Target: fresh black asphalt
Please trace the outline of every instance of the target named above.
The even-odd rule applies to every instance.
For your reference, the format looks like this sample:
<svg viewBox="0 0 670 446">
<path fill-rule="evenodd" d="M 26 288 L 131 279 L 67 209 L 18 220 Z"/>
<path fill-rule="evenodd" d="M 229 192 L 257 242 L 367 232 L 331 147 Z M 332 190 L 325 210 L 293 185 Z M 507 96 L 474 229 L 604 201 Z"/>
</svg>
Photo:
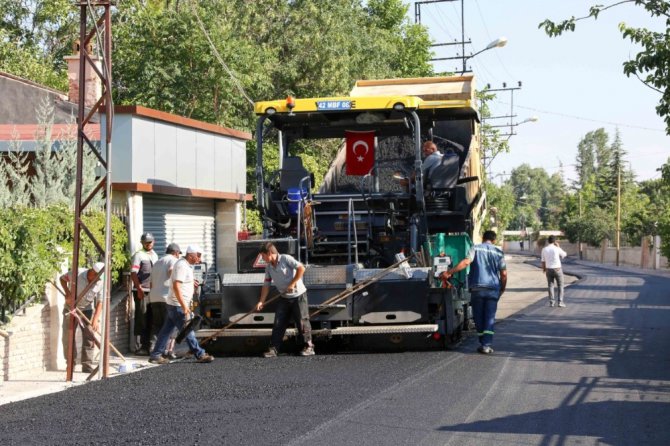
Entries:
<svg viewBox="0 0 670 446">
<path fill-rule="evenodd" d="M 497 324 L 493 356 L 474 354 L 476 344 L 472 336 L 452 351 L 391 353 L 348 353 L 319 355 L 307 358 L 288 356 L 270 359 L 244 357 L 220 358 L 209 365 L 183 361 L 77 387 L 62 392 L 0 406 L 0 444 L 102 444 L 395 445 L 670 445 L 670 277 L 569 263 L 565 269 L 582 277 L 566 290 L 567 309 L 550 308 L 542 301 Z"/>
</svg>

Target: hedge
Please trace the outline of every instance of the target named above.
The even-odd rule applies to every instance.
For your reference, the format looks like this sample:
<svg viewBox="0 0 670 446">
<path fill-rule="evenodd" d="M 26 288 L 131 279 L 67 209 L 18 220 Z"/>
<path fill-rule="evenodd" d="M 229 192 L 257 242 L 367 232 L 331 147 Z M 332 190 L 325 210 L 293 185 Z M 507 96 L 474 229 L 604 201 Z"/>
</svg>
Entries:
<svg viewBox="0 0 670 446">
<path fill-rule="evenodd" d="M 2 311 L 0 319 L 4 319 L 6 309 L 17 308 L 33 296 L 42 294 L 46 283 L 54 278 L 64 261 L 71 262 L 74 224 L 73 212 L 65 206 L 53 206 L 45 208 L 8 208 L 0 209 L 0 307 Z M 128 259 L 126 252 L 127 234 L 124 223 L 114 216 L 112 222 L 112 281 L 116 282 L 127 265 Z M 105 216 L 104 211 L 96 211 L 82 217 L 82 220 L 104 247 L 104 236 Z M 81 237 L 82 245 L 79 262 L 82 267 L 89 266 L 100 259 L 99 253 L 83 231 Z"/>
</svg>

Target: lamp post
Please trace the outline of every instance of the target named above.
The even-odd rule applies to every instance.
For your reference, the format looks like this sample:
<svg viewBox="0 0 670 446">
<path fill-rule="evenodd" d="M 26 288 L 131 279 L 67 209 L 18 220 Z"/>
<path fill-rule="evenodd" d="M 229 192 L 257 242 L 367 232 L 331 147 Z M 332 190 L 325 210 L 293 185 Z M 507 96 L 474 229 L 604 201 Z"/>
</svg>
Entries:
<svg viewBox="0 0 670 446">
<path fill-rule="evenodd" d="M 508 41 L 506 37 L 500 37 L 488 44 L 485 48 L 470 55 L 466 56 L 465 55 L 452 57 L 434 58 L 430 61 L 440 61 L 447 60 L 462 59 L 462 70 L 461 74 L 467 72 L 467 61 L 481 53 L 494 48 L 500 48 L 505 46 Z"/>
<path fill-rule="evenodd" d="M 463 66 L 462 73 L 467 72 L 467 61 L 472 58 L 486 51 L 496 48 L 500 48 L 505 47 L 508 41 L 506 37 L 499 37 L 499 38 L 491 42 L 483 49 L 472 54 L 468 56 L 463 57 Z"/>
<path fill-rule="evenodd" d="M 617 199 L 616 222 L 616 266 L 620 266 L 620 246 L 621 224 L 621 162 L 619 162 L 617 172 Z"/>
<path fill-rule="evenodd" d="M 510 127 L 510 133 L 499 135 L 505 137 L 506 135 L 508 141 L 510 140 L 511 136 L 516 135 L 514 128 L 520 125 L 530 122 L 536 122 L 540 119 L 536 116 L 532 116 L 521 121 L 517 123 L 513 123 L 501 125 L 488 125 L 487 129 L 488 128 L 493 128 Z M 490 167 L 492 162 L 499 153 L 491 154 L 491 156 L 486 156 L 486 148 L 483 148 L 482 165 L 485 173 Z M 515 115 L 511 115 L 507 116 L 497 116 L 485 118 L 486 119 L 493 119 L 508 118 L 512 119 Z M 484 124 L 480 128 L 480 137 L 483 141 Z M 482 123 L 485 121 L 482 119 Z"/>
<path fill-rule="evenodd" d="M 582 260 L 583 258 L 583 251 L 581 237 L 581 228 L 580 228 L 578 241 L 579 259 Z M 579 193 L 579 217 L 581 223 L 582 215 L 582 192 L 580 188 Z"/>
</svg>

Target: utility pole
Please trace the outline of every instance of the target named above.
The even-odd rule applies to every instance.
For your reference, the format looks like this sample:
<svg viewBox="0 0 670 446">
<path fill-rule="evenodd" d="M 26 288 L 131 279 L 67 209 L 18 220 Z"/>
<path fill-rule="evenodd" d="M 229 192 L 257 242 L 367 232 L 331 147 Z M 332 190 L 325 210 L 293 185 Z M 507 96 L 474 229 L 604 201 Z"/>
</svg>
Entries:
<svg viewBox="0 0 670 446">
<path fill-rule="evenodd" d="M 79 8 L 80 16 L 79 39 L 79 90 L 77 124 L 77 152 L 75 194 L 74 227 L 70 284 L 75 303 L 70 314 L 70 327 L 67 337 L 67 358 L 66 381 L 73 381 L 75 340 L 74 331 L 78 321 L 74 311 L 77 301 L 90 290 L 93 282 L 82 290 L 78 289 L 77 279 L 81 247 L 81 236 L 86 235 L 96 248 L 100 258 L 104 260 L 104 268 L 95 280 L 104 278 L 103 304 L 101 334 L 101 358 L 98 368 L 98 373 L 107 378 L 109 365 L 109 325 L 111 278 L 111 168 L 112 105 L 111 50 L 112 46 L 111 25 L 111 10 L 114 0 L 79 0 L 74 4 Z M 100 193 L 105 197 L 106 224 L 105 229 L 105 239 L 103 243 L 97 240 L 82 219 L 95 196 Z M 86 173 L 83 168 L 84 151 L 90 151 L 106 171 L 105 175 L 91 191 L 83 191 L 83 178 Z M 91 125 L 93 117 L 98 112 L 105 114 L 105 139 L 103 143 L 104 153 L 91 142 L 86 133 L 87 125 Z M 90 68 L 102 82 L 103 92 L 89 111 L 86 107 L 87 86 L 85 79 Z M 93 46 L 92 41 L 97 41 L 103 53 L 102 67 L 98 67 L 91 57 Z M 98 12 L 101 8 L 101 14 L 98 18 Z"/>
<path fill-rule="evenodd" d="M 617 178 L 617 201 L 616 224 L 616 266 L 619 266 L 620 262 L 620 243 L 621 221 L 621 162 L 618 163 Z"/>
<path fill-rule="evenodd" d="M 421 24 L 421 6 L 428 4 L 450 2 L 460 1 L 461 5 L 461 41 L 448 42 L 432 44 L 431 47 L 439 47 L 461 45 L 461 54 L 453 57 L 434 58 L 430 61 L 456 60 L 461 58 L 462 64 L 462 71 L 463 73 L 467 71 L 467 59 L 472 56 L 466 56 L 465 51 L 465 44 L 472 44 L 471 40 L 465 40 L 464 27 L 464 0 L 427 0 L 423 1 L 415 1 L 415 23 Z"/>
<path fill-rule="evenodd" d="M 578 241 L 579 259 L 582 260 L 583 258 L 583 253 L 581 237 L 581 231 L 580 229 Z M 579 194 L 579 213 L 580 221 L 581 223 L 582 215 L 582 192 L 580 189 Z"/>
</svg>

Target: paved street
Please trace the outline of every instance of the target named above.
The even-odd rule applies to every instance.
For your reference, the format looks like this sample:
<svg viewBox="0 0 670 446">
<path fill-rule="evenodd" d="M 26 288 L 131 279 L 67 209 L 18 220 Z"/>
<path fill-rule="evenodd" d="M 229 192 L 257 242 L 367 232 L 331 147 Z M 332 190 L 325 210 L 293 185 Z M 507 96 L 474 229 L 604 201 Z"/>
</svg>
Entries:
<svg viewBox="0 0 670 446">
<path fill-rule="evenodd" d="M 509 259 L 511 280 L 503 311 L 507 317 L 497 325 L 493 356 L 474 354 L 476 343 L 472 336 L 452 351 L 389 354 L 359 353 L 324 355 L 308 358 L 284 356 L 273 360 L 258 358 L 220 358 L 212 364 L 175 363 L 0 407 L 3 442 L 10 444 L 280 444 L 295 445 L 306 444 L 541 445 L 670 445 L 670 295 L 670 274 L 601 267 L 577 262 L 566 264 L 566 270 L 582 278 L 566 290 L 567 309 L 546 307 L 542 274 L 533 266 L 522 263 L 523 257 Z"/>
</svg>

